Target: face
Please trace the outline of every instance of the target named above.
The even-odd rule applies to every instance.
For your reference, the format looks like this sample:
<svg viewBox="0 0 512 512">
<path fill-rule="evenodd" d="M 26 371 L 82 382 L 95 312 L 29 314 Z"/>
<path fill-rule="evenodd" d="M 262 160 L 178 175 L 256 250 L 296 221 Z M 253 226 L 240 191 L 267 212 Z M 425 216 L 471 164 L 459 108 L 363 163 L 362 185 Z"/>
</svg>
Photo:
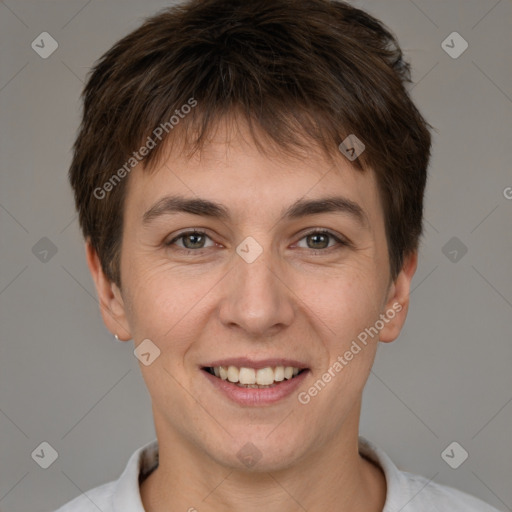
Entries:
<svg viewBox="0 0 512 512">
<path fill-rule="evenodd" d="M 221 131 L 213 142 L 190 160 L 174 155 L 151 175 L 137 168 L 130 174 L 126 198 L 121 256 L 122 291 L 105 281 L 91 253 L 88 260 L 104 306 L 104 318 L 109 329 L 124 339 L 133 338 L 136 346 L 148 338 L 161 352 L 150 365 L 139 364 L 152 399 L 158 437 L 177 440 L 225 466 L 242 468 L 249 456 L 261 457 L 258 468 L 265 471 L 285 468 L 340 441 L 340 435 L 357 435 L 360 400 L 379 341 L 392 341 L 398 334 L 406 315 L 410 280 L 415 270 L 415 258 L 408 259 L 397 279 L 391 283 L 383 212 L 373 172 L 357 172 L 340 153 L 334 165 L 313 151 L 299 158 L 262 156 L 247 138 L 233 137 L 227 142 Z M 242 386 L 237 380 L 254 384 Z"/>
</svg>

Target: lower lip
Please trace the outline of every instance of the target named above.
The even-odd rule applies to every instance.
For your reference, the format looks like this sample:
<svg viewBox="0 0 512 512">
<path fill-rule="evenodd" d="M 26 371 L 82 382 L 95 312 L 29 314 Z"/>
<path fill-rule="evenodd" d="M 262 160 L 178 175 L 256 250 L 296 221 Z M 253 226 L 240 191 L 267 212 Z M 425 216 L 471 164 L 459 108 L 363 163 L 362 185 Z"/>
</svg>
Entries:
<svg viewBox="0 0 512 512">
<path fill-rule="evenodd" d="M 272 387 L 266 388 L 249 388 L 241 387 L 229 381 L 216 377 L 205 370 L 201 370 L 207 379 L 220 391 L 233 401 L 241 405 L 248 406 L 260 406 L 273 404 L 291 395 L 301 384 L 309 371 L 305 370 L 293 378 L 279 383 Z"/>
</svg>

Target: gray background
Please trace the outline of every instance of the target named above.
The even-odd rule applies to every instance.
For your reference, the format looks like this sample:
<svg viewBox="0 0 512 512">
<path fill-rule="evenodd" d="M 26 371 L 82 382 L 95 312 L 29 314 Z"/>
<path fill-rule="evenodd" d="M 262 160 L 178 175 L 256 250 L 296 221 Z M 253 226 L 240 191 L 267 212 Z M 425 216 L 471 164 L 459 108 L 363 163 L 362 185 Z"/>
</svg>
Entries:
<svg viewBox="0 0 512 512">
<path fill-rule="evenodd" d="M 369 0 L 354 2 L 382 19 L 397 35 L 407 57 L 413 61 L 413 99 L 436 130 L 426 201 L 426 229 L 407 322 L 399 340 L 381 347 L 365 392 L 361 433 L 385 449 L 399 467 L 472 493 L 503 511 L 512 510 L 512 349 L 511 340 L 512 286 L 512 199 L 511 145 L 512 121 L 512 2 L 508 0 Z M 4 512 L 49 511 L 91 488 L 119 477 L 132 451 L 154 438 L 150 398 L 140 374 L 132 343 L 115 343 L 103 325 L 88 269 L 66 174 L 80 113 L 79 97 L 87 70 L 114 42 L 140 24 L 142 18 L 169 4 L 165 1 L 9 0 L 0 3 L 1 217 L 0 322 L 0 509 Z M 458 441 L 470 456 L 457 470 L 447 466 L 440 453 L 453 441 Z M 45 470 L 36 465 L 30 454 L 45 440 L 60 453 L 54 464 Z M 44 60 L 30 46 L 43 30 L 58 40 L 59 48 Z M 470 45 L 456 60 L 443 51 L 441 42 L 456 30 Z M 43 236 L 50 239 L 58 251 L 42 262 L 31 249 Z M 447 241 L 457 236 L 456 256 Z M 468 251 L 460 259 L 462 243 Z"/>
</svg>

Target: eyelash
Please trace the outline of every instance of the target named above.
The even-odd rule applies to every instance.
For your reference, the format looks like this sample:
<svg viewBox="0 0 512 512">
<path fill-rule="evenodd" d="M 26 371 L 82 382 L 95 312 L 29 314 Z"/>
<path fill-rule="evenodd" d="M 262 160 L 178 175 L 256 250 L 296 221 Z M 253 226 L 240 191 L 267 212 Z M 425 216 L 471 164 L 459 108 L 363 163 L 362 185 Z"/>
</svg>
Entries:
<svg viewBox="0 0 512 512">
<path fill-rule="evenodd" d="M 323 249 L 310 249 L 310 252 L 315 255 L 319 255 L 331 252 L 332 249 L 339 249 L 351 246 L 351 244 L 346 240 L 342 239 L 331 232 L 327 230 L 317 229 L 304 234 L 299 241 L 313 235 L 326 235 L 333 239 L 338 243 L 338 247 L 334 246 Z M 201 229 L 195 229 L 181 233 L 170 241 L 164 243 L 165 247 L 170 247 L 177 241 L 188 236 L 189 235 L 196 234 L 205 236 L 211 239 L 205 231 Z M 200 255 L 204 250 L 209 248 L 190 249 L 178 248 L 178 251 L 187 255 L 191 254 Z"/>
</svg>

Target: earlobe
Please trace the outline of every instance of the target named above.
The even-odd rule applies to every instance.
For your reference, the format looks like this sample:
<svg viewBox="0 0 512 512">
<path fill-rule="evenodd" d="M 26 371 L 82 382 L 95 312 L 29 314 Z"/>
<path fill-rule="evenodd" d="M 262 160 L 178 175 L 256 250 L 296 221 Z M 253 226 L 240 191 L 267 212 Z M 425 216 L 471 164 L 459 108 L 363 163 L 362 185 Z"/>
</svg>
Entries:
<svg viewBox="0 0 512 512">
<path fill-rule="evenodd" d="M 119 288 L 107 278 L 103 270 L 97 253 L 91 244 L 87 239 L 85 246 L 87 263 L 96 288 L 98 299 L 103 320 L 107 328 L 113 335 L 117 334 L 119 340 L 128 340 L 132 338 L 126 315 L 125 306 Z"/>
<path fill-rule="evenodd" d="M 418 255 L 416 251 L 406 256 L 400 273 L 390 287 L 385 307 L 383 312 L 385 325 L 378 335 L 381 342 L 392 342 L 398 337 L 405 322 L 407 315 L 409 304 L 410 286 L 417 266 Z"/>
</svg>

